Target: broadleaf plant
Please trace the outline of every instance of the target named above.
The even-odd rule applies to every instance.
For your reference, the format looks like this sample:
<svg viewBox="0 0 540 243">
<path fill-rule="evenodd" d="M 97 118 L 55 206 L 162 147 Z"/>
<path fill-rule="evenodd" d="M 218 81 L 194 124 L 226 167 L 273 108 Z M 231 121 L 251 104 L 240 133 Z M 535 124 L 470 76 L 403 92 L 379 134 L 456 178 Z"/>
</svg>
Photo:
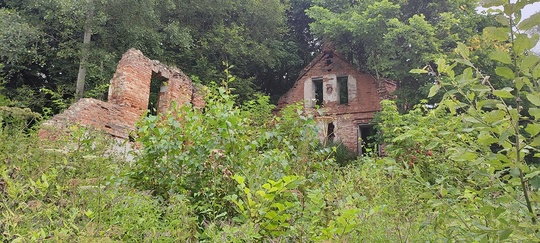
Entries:
<svg viewBox="0 0 540 243">
<path fill-rule="evenodd" d="M 538 227 L 540 199 L 538 189 L 540 170 L 540 135 L 539 107 L 540 103 L 540 58 L 530 50 L 538 41 L 538 35 L 529 36 L 522 32 L 540 24 L 540 15 L 536 14 L 526 19 L 520 19 L 522 8 L 527 4 L 539 1 L 484 1 L 484 7 L 500 6 L 490 10 L 500 22 L 509 24 L 502 27 L 488 27 L 483 30 L 483 39 L 508 43 L 506 48 L 495 50 L 489 56 L 493 64 L 495 74 L 504 81 L 494 86 L 486 71 L 476 67 L 469 55 L 469 48 L 464 44 L 459 44 L 455 51 L 462 58 L 450 61 L 442 59 L 436 61 L 437 66 L 427 66 L 425 70 L 436 70 L 436 82 L 430 92 L 430 97 L 442 91 L 443 97 L 428 114 L 435 112 L 450 112 L 452 117 L 459 118 L 464 128 L 453 133 L 454 137 L 467 138 L 461 141 L 447 140 L 454 143 L 446 146 L 445 152 L 452 163 L 462 160 L 467 162 L 462 180 L 452 184 L 444 182 L 440 175 L 430 181 L 423 177 L 418 180 L 427 182 L 428 186 L 434 191 L 441 188 L 457 197 L 449 197 L 436 192 L 430 199 L 433 207 L 440 214 L 440 218 L 454 218 L 458 224 L 435 225 L 437 231 L 449 238 L 460 239 L 468 239 L 472 237 L 478 241 L 487 241 L 512 239 L 527 241 L 538 241 L 540 237 Z M 411 132 L 405 132 L 401 137 L 411 136 Z M 412 73 L 423 73 L 414 69 Z M 394 151 L 390 145 L 390 152 Z"/>
</svg>

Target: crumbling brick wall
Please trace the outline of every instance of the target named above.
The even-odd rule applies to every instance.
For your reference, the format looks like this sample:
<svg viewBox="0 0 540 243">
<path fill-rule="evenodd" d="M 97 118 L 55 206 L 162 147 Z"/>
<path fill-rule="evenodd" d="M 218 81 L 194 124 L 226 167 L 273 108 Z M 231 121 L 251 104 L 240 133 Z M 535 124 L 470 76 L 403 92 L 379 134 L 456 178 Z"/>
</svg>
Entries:
<svg viewBox="0 0 540 243">
<path fill-rule="evenodd" d="M 326 48 L 323 52 L 312 61 L 302 72 L 294 85 L 278 102 L 278 109 L 282 108 L 287 105 L 299 102 L 304 102 L 305 112 L 316 116 L 320 116 L 315 107 L 315 85 L 313 80 L 322 80 L 323 94 L 323 100 L 322 105 L 319 109 L 325 118 L 320 121 L 326 124 L 319 124 L 323 130 L 327 128 L 330 121 L 334 127 L 334 140 L 342 142 L 346 147 L 353 151 L 359 152 L 359 126 L 369 124 L 376 112 L 381 111 L 380 100 L 385 99 L 392 98 L 391 92 L 395 90 L 396 86 L 395 83 L 387 80 L 377 80 L 372 75 L 360 73 L 343 57 L 339 54 L 334 52 L 331 48 Z M 348 101 L 346 104 L 340 104 L 338 77 L 347 77 Z M 320 137 L 323 141 L 327 135 L 327 131 L 321 131 Z M 332 117 L 331 121 L 327 118 Z"/>
<path fill-rule="evenodd" d="M 91 127 L 105 131 L 112 136 L 125 139 L 129 137 L 129 132 L 135 129 L 134 125 L 147 110 L 150 94 L 150 87 L 152 78 L 158 78 L 165 81 L 165 85 L 161 87 L 158 100 L 157 113 L 166 112 L 174 101 L 179 105 L 191 104 L 195 107 L 204 107 L 204 100 L 190 78 L 177 68 L 169 67 L 155 60 L 151 60 L 143 55 L 141 51 L 135 49 L 131 49 L 124 53 L 110 82 L 108 98 L 107 102 L 94 99 L 81 99 L 62 113 L 55 116 L 44 124 L 40 132 L 40 137 L 49 137 L 55 134 L 55 130 L 64 130 L 70 125 L 76 124 Z"/>
</svg>

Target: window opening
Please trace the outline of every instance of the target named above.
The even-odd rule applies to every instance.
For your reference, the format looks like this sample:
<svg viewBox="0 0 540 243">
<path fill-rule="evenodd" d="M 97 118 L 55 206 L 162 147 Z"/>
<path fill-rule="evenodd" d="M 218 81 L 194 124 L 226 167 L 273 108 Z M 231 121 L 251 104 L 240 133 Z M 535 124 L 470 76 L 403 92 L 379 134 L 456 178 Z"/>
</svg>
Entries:
<svg viewBox="0 0 540 243">
<path fill-rule="evenodd" d="M 168 79 L 167 79 L 156 73 L 152 73 L 152 75 L 150 85 L 150 90 L 148 102 L 148 115 L 156 115 L 159 107 L 159 101 L 160 93 L 162 89 L 166 84 Z"/>
<path fill-rule="evenodd" d="M 344 77 L 338 77 L 337 79 L 339 91 L 339 104 L 348 104 L 348 77 L 346 76 Z"/>
<path fill-rule="evenodd" d="M 328 123 L 327 128 L 327 140 L 329 144 L 330 142 L 330 144 L 334 142 L 335 135 L 334 131 L 335 127 L 333 123 Z"/>
<path fill-rule="evenodd" d="M 323 104 L 323 80 L 321 79 L 314 79 L 313 82 L 314 89 L 314 93 L 315 105 L 320 106 L 324 105 Z"/>
</svg>

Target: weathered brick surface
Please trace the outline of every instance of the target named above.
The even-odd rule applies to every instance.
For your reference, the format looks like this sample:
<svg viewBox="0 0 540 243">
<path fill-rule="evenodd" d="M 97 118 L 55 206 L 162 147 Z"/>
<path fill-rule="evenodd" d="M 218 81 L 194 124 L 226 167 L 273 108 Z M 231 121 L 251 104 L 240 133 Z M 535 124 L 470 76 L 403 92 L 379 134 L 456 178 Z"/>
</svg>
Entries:
<svg viewBox="0 0 540 243">
<path fill-rule="evenodd" d="M 166 66 L 157 61 L 148 59 L 139 50 L 129 49 L 122 57 L 110 82 L 108 102 L 92 99 L 81 99 L 66 110 L 44 123 L 40 132 L 40 137 L 52 137 L 59 130 L 65 130 L 69 125 L 76 124 L 93 127 L 104 131 L 112 136 L 125 139 L 129 137 L 129 132 L 135 129 L 134 124 L 147 111 L 150 92 L 151 77 L 167 80 L 166 85 L 161 88 L 157 108 L 158 113 L 167 111 L 173 102 L 182 105 L 190 103 L 197 107 L 205 106 L 204 99 L 196 89 L 191 80 L 179 69 Z"/>
<path fill-rule="evenodd" d="M 315 109 L 313 80 L 319 79 L 323 79 L 323 104 L 321 109 L 325 118 L 320 121 L 326 123 L 332 122 L 335 126 L 334 130 L 335 136 L 334 140 L 341 141 L 350 149 L 358 152 L 358 126 L 362 124 L 368 124 L 373 118 L 375 113 L 381 110 L 380 100 L 392 98 L 391 94 L 396 88 L 395 83 L 387 80 L 378 80 L 368 74 L 363 74 L 357 71 L 344 57 L 330 49 L 326 49 L 309 64 L 302 72 L 294 85 L 278 102 L 278 109 L 293 103 L 300 102 L 304 103 L 305 112 L 317 116 L 321 116 Z M 348 104 L 339 104 L 339 89 L 337 79 L 339 77 L 348 77 Z M 325 135 L 324 130 L 320 135 L 322 140 Z M 331 121 L 326 117 L 332 117 Z"/>
</svg>

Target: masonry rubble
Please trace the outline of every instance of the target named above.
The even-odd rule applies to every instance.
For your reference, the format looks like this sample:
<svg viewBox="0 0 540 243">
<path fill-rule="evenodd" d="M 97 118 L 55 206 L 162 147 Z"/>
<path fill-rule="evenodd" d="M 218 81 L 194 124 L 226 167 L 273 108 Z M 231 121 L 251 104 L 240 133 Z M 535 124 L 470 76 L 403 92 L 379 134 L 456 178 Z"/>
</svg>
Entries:
<svg viewBox="0 0 540 243">
<path fill-rule="evenodd" d="M 113 137 L 121 139 L 128 139 L 130 132 L 134 130 L 136 122 L 147 112 L 150 95 L 151 78 L 165 80 L 160 89 L 157 106 L 157 114 L 164 112 L 170 109 L 173 102 L 179 105 L 191 104 L 198 109 L 205 105 L 204 98 L 190 78 L 177 68 L 166 66 L 158 61 L 147 58 L 140 50 L 131 49 L 124 53 L 119 62 L 115 73 L 110 82 L 108 97 L 108 102 L 90 98 L 80 99 L 61 114 L 56 115 L 42 125 L 38 135 L 42 138 L 54 139 L 60 131 L 67 131 L 69 126 L 75 125 L 89 126 L 96 129 L 104 131 Z"/>
</svg>

